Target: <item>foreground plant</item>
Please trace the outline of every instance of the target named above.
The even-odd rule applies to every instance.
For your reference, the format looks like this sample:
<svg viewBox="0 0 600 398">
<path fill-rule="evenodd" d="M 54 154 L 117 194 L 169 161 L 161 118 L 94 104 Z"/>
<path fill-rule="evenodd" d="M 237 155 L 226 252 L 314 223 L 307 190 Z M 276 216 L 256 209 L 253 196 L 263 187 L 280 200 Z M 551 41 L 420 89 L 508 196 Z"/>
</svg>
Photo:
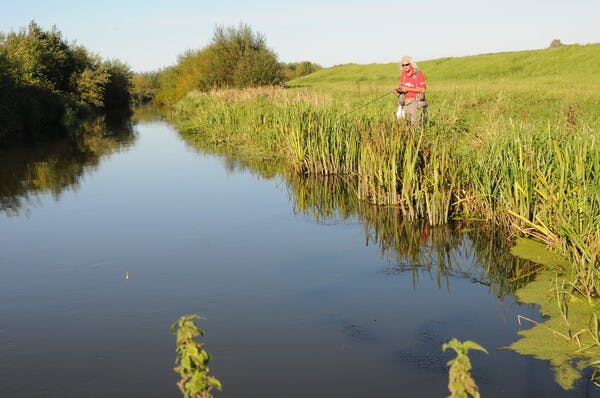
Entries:
<svg viewBox="0 0 600 398">
<path fill-rule="evenodd" d="M 171 332 L 176 335 L 176 350 L 177 354 L 175 371 L 180 374 L 181 379 L 177 384 L 182 393 L 185 398 L 212 398 L 211 391 L 215 388 L 220 391 L 222 387 L 220 381 L 214 377 L 209 375 L 210 370 L 208 366 L 211 356 L 204 348 L 204 344 L 197 341 L 195 337 L 204 335 L 204 331 L 197 326 L 194 320 L 202 318 L 199 315 L 191 314 L 182 316 L 171 327 Z"/>
<path fill-rule="evenodd" d="M 487 354 L 487 350 L 478 344 L 472 341 L 461 342 L 454 338 L 447 343 L 444 343 L 442 347 L 445 352 L 449 347 L 456 352 L 456 357 L 447 363 L 450 367 L 449 374 L 449 382 L 448 386 L 451 393 L 450 398 L 467 398 L 471 396 L 475 398 L 479 398 L 480 396 L 477 386 L 470 372 L 472 366 L 467 352 L 472 349 L 482 351 Z"/>
</svg>

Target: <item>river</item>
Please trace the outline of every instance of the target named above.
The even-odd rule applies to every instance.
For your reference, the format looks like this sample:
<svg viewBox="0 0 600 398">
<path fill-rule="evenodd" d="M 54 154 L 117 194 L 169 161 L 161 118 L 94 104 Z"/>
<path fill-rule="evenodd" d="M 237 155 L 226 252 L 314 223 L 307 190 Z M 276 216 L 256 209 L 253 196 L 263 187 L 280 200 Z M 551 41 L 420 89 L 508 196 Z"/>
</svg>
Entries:
<svg viewBox="0 0 600 398">
<path fill-rule="evenodd" d="M 453 231 L 401 224 L 393 209 L 373 208 L 344 195 L 344 188 L 334 194 L 336 183 L 328 180 L 299 181 L 253 170 L 240 161 L 196 149 L 184 142 L 172 127 L 160 120 L 138 121 L 126 133 L 105 143 L 101 135 L 80 150 L 62 144 L 54 156 L 33 150 L 2 152 L 0 230 L 0 397 L 179 397 L 174 370 L 175 340 L 168 327 L 182 314 L 200 314 L 206 348 L 212 354 L 211 373 L 223 382 L 223 391 L 215 396 L 248 398 L 293 397 L 448 397 L 446 362 L 454 356 L 441 348 L 451 337 L 478 342 L 490 353 L 471 352 L 475 376 L 483 397 L 567 397 L 600 396 L 599 391 L 583 378 L 570 392 L 556 384 L 550 364 L 503 348 L 518 338 L 517 314 L 541 320 L 536 306 L 517 304 L 510 284 L 499 269 L 509 256 L 505 249 L 496 251 L 485 234 L 472 231 Z"/>
</svg>

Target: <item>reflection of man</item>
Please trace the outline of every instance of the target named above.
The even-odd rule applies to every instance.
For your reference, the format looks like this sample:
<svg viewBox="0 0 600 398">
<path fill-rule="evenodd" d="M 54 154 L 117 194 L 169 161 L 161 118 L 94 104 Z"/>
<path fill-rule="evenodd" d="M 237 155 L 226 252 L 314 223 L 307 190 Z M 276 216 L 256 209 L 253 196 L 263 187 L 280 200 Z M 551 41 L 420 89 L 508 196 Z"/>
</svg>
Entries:
<svg viewBox="0 0 600 398">
<path fill-rule="evenodd" d="M 424 243 L 427 239 L 429 235 L 428 227 L 425 223 L 422 228 L 421 235 L 421 242 Z"/>
<path fill-rule="evenodd" d="M 399 87 L 392 91 L 401 94 L 398 101 L 399 107 L 397 118 L 404 118 L 409 117 L 411 124 L 415 125 L 419 118 L 420 109 L 427 106 L 424 100 L 424 94 L 426 90 L 426 83 L 424 75 L 418 68 L 412 57 L 408 56 L 404 56 L 400 63 L 401 71 Z"/>
</svg>

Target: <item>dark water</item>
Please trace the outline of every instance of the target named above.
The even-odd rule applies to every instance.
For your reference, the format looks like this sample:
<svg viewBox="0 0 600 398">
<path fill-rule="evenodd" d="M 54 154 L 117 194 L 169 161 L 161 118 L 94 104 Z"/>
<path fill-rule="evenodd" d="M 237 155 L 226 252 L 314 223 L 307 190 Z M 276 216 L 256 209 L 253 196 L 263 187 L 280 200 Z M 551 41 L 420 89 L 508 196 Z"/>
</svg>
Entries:
<svg viewBox="0 0 600 398">
<path fill-rule="evenodd" d="M 223 383 L 222 397 L 447 397 L 447 362 L 452 356 L 441 351 L 441 345 L 452 337 L 475 340 L 489 350 L 489 355 L 473 352 L 474 373 L 483 397 L 567 397 L 600 396 L 583 378 L 571 392 L 557 386 L 549 363 L 500 349 L 517 339 L 517 313 L 539 319 L 536 308 L 516 304 L 507 264 L 514 260 L 487 235 L 476 231 L 449 231 L 402 224 L 394 210 L 368 207 L 345 194 L 346 187 L 333 180 L 302 181 L 260 177 L 270 172 L 254 172 L 238 162 L 200 152 L 187 146 L 169 125 L 159 121 L 139 123 L 123 135 L 98 137 L 83 144 L 62 144 L 48 152 L 34 150 L 2 152 L 0 231 L 0 397 L 177 397 L 173 338 L 168 327 L 181 315 L 194 312 L 207 318 L 199 323 L 207 332 L 204 340 L 213 356 L 212 371 Z"/>
</svg>

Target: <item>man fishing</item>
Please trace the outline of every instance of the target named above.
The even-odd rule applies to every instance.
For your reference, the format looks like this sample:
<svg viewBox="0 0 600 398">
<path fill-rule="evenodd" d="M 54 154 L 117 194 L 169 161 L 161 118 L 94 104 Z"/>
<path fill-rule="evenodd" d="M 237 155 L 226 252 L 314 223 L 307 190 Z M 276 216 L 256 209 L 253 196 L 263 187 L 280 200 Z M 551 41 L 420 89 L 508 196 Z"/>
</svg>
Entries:
<svg viewBox="0 0 600 398">
<path fill-rule="evenodd" d="M 421 114 L 421 109 L 426 108 L 427 104 L 424 94 L 426 90 L 426 83 L 424 75 L 418 68 L 416 63 L 411 56 L 403 56 L 400 62 L 401 73 L 400 77 L 399 86 L 392 91 L 399 94 L 398 103 L 399 107 L 396 116 L 399 119 L 409 119 L 411 124 L 414 125 L 420 120 Z"/>
</svg>

